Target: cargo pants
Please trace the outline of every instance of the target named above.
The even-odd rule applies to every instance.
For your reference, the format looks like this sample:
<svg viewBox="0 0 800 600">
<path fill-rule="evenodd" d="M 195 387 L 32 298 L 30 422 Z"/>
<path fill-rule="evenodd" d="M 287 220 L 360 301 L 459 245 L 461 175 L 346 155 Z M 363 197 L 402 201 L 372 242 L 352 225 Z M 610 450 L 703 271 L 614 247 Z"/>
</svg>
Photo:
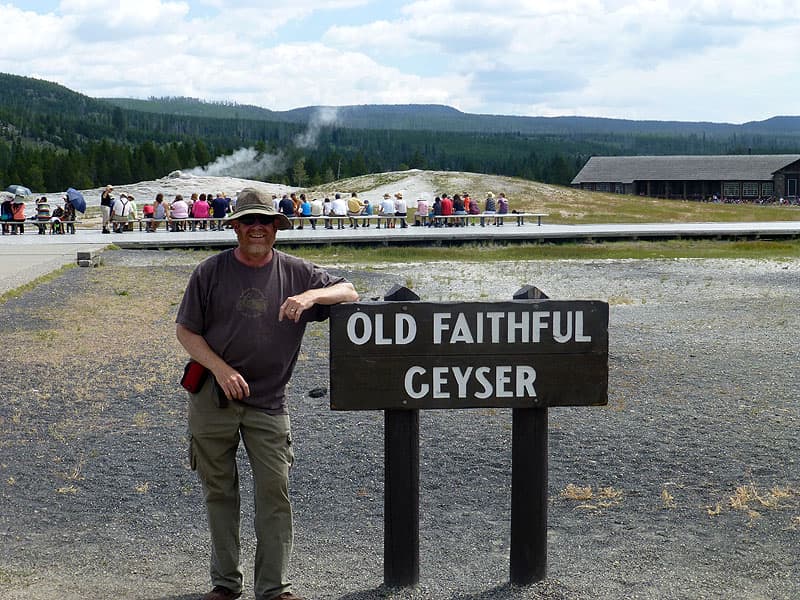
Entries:
<svg viewBox="0 0 800 600">
<path fill-rule="evenodd" d="M 190 395 L 189 409 L 190 457 L 191 467 L 197 471 L 204 490 L 211 541 L 211 557 L 210 572 L 213 586 L 221 585 L 237 593 L 241 592 L 243 575 L 240 566 L 240 500 L 239 477 L 236 456 L 240 438 L 244 443 L 254 479 L 254 523 L 257 543 L 255 561 L 254 588 L 256 600 L 268 600 L 290 589 L 288 568 L 293 542 L 292 514 L 288 490 L 288 476 L 293 460 L 289 415 L 272 415 L 231 401 L 226 408 L 220 408 L 213 376 L 209 376 L 199 393 Z"/>
</svg>

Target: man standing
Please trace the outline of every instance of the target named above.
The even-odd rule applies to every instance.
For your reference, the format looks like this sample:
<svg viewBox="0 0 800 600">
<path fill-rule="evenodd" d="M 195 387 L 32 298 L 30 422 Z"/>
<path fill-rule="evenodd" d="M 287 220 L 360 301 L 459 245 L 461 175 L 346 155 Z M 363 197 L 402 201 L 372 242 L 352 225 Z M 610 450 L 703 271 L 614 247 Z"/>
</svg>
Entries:
<svg viewBox="0 0 800 600">
<path fill-rule="evenodd" d="M 223 220 L 229 211 L 231 202 L 229 198 L 227 198 L 221 193 L 217 193 L 217 196 L 209 203 L 211 208 L 212 216 L 216 221 L 212 221 L 211 230 L 216 230 L 223 231 Z"/>
<path fill-rule="evenodd" d="M 112 195 L 113 187 L 109 183 L 101 194 L 100 206 L 102 222 L 102 233 L 106 234 L 110 233 L 109 225 L 111 218 L 111 211 L 115 200 Z"/>
<path fill-rule="evenodd" d="M 274 209 L 271 199 L 253 188 L 240 191 L 235 211 L 230 217 L 239 245 L 202 262 L 192 274 L 176 319 L 177 338 L 192 358 L 211 372 L 198 392 L 190 394 L 189 417 L 191 463 L 203 485 L 211 538 L 211 576 L 213 587 L 203 600 L 230 600 L 240 597 L 243 577 L 240 568 L 239 512 L 240 502 L 236 456 L 240 438 L 244 441 L 254 478 L 256 550 L 254 579 L 256 600 L 301 600 L 291 592 L 288 571 L 293 536 L 291 508 L 288 491 L 288 477 L 293 455 L 285 389 L 298 357 L 306 322 L 327 319 L 330 305 L 359 298 L 352 284 L 312 264 L 274 249 L 276 231 L 292 227 L 287 217 Z"/>
</svg>

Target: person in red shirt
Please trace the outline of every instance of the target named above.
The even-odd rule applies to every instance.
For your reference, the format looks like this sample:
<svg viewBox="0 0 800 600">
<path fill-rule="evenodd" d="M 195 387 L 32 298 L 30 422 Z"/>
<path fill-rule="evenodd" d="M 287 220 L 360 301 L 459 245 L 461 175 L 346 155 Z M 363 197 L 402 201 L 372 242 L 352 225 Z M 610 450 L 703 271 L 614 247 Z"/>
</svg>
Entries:
<svg viewBox="0 0 800 600">
<path fill-rule="evenodd" d="M 451 199 L 446 195 L 448 194 L 443 194 L 441 198 L 441 215 L 445 217 L 453 215 L 453 203 Z M 452 226 L 452 220 L 448 219 L 443 219 L 447 227 Z"/>
<path fill-rule="evenodd" d="M 18 230 L 20 234 L 24 234 L 24 224 L 26 219 L 25 212 L 25 204 L 21 197 L 16 196 L 12 204 L 12 217 L 11 221 L 13 224 L 11 230 L 12 234 L 16 235 Z"/>
</svg>

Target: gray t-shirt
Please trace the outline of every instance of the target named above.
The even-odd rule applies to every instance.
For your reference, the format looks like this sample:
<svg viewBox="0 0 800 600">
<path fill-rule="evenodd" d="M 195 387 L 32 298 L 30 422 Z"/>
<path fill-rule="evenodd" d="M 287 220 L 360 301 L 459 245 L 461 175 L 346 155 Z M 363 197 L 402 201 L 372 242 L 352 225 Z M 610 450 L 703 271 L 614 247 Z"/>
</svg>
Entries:
<svg viewBox="0 0 800 600">
<path fill-rule="evenodd" d="M 324 321 L 329 315 L 329 306 L 317 305 L 304 312 L 299 323 L 286 319 L 278 321 L 279 308 L 287 297 L 312 289 L 327 287 L 345 280 L 334 276 L 309 262 L 273 249 L 273 258 L 265 267 L 256 268 L 247 266 L 238 261 L 231 248 L 200 263 L 191 276 L 175 321 L 193 332 L 203 336 L 211 348 L 232 367 L 240 372 L 249 385 L 250 395 L 244 402 L 273 414 L 287 413 L 285 390 L 298 356 L 307 321 Z"/>
</svg>

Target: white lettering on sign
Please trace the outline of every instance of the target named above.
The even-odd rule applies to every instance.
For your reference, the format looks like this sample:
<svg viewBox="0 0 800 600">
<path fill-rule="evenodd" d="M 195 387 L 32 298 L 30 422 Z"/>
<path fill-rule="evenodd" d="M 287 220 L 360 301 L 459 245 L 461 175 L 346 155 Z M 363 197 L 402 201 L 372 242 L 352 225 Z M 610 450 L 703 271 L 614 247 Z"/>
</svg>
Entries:
<svg viewBox="0 0 800 600">
<path fill-rule="evenodd" d="M 403 345 L 411 343 L 417 336 L 417 325 L 413 316 L 405 313 L 396 313 L 394 316 L 393 331 L 387 331 L 387 327 L 391 328 L 391 324 L 384 323 L 384 315 L 380 313 L 374 315 L 374 323 L 367 314 L 360 312 L 354 312 L 348 319 L 346 327 L 348 339 L 356 345 L 364 345 L 371 341 L 378 345 Z"/>
<path fill-rule="evenodd" d="M 526 312 L 515 311 L 511 312 L 478 312 L 473 315 L 462 313 L 454 314 L 447 312 L 433 314 L 433 344 L 460 344 L 487 343 L 497 344 L 538 343 L 546 336 L 558 343 L 578 342 L 583 343 L 591 342 L 592 338 L 584 332 L 584 311 L 532 311 Z"/>
<path fill-rule="evenodd" d="M 442 344 L 442 333 L 447 330 L 449 330 L 449 325 L 445 324 L 443 320 L 451 318 L 451 313 L 434 313 L 433 318 L 433 344 Z"/>
<path fill-rule="evenodd" d="M 435 399 L 467 398 L 470 381 L 475 383 L 474 397 L 483 400 L 493 397 L 500 398 L 533 398 L 537 396 L 534 385 L 536 378 L 536 370 L 528 365 L 502 365 L 495 367 L 482 366 L 476 367 L 434 367 L 430 369 L 420 366 L 412 366 L 406 372 L 404 378 L 405 393 L 415 401 L 428 397 Z"/>
<path fill-rule="evenodd" d="M 592 342 L 592 337 L 584 332 L 584 311 L 516 311 L 506 312 L 492 311 L 471 313 L 434 312 L 432 316 L 432 343 L 436 345 L 475 344 L 489 343 L 496 344 L 540 343 L 544 340 L 552 340 L 559 344 Z M 415 341 L 418 334 L 418 325 L 413 315 L 401 312 L 392 314 L 355 312 L 348 318 L 346 329 L 348 338 L 353 344 L 360 345 L 372 343 L 378 346 L 395 345 L 406 345 Z"/>
</svg>

